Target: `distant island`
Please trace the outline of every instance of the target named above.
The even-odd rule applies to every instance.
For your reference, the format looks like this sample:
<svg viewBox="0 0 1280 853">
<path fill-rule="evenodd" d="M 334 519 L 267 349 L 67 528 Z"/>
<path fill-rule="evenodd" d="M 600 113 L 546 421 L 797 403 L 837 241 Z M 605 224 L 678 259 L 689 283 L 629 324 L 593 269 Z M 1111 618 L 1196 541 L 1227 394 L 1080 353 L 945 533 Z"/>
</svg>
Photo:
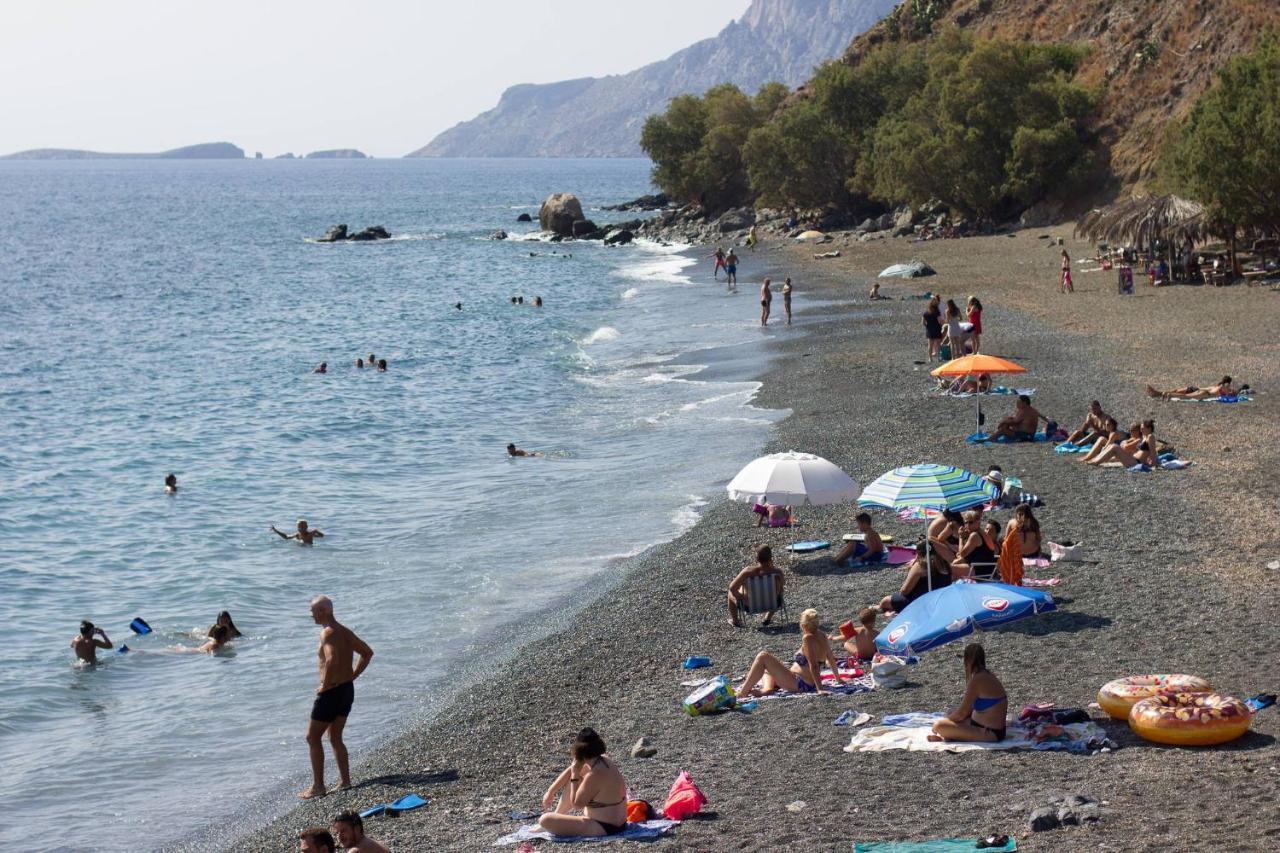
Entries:
<svg viewBox="0 0 1280 853">
<path fill-rule="evenodd" d="M 49 148 L 35 149 L 4 155 L 3 159 L 38 160 L 128 159 L 244 159 L 246 155 L 244 150 L 228 142 L 213 142 L 181 147 L 161 152 L 145 153 L 111 153 L 82 150 Z"/>
<path fill-rule="evenodd" d="M 332 149 L 311 152 L 304 156 L 307 159 L 367 159 L 367 155 L 355 149 Z"/>
</svg>

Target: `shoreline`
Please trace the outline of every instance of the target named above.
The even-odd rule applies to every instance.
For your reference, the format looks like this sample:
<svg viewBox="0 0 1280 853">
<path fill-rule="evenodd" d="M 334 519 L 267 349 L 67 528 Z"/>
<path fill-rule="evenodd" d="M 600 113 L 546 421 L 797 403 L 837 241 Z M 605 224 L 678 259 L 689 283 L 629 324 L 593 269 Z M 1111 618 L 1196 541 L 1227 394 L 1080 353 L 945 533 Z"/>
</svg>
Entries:
<svg viewBox="0 0 1280 853">
<path fill-rule="evenodd" d="M 1274 397 L 1265 394 L 1249 407 L 1170 406 L 1137 400 L 1132 362 L 1161 344 L 1161 323 L 1198 320 L 1196 350 L 1169 359 L 1168 375 L 1236 343 L 1205 317 L 1204 291 L 1175 295 L 1153 334 L 1111 339 L 1035 309 L 1017 289 L 1054 258 L 1045 252 L 1034 269 L 999 269 L 1004 280 L 978 283 L 965 270 L 989 268 L 1013 241 L 995 237 L 916 245 L 890 240 L 833 262 L 809 260 L 790 247 L 757 255 L 792 269 L 802 334 L 780 341 L 752 405 L 790 410 L 762 452 L 803 448 L 830 458 L 864 484 L 891 466 L 928 458 L 979 470 L 996 461 L 1049 503 L 1040 516 L 1048 538 L 1083 540 L 1103 563 L 1057 565 L 1059 611 L 980 637 L 1015 706 L 1044 698 L 1082 707 L 1109 678 L 1140 671 L 1193 671 L 1240 698 L 1273 688 L 1276 590 L 1257 559 L 1280 546 L 1275 520 L 1261 511 L 1274 505 L 1274 486 L 1259 477 L 1277 461 L 1262 438 L 1275 418 Z M 1102 823 L 1031 836 L 1021 849 L 1159 847 L 1213 831 L 1219 849 L 1249 849 L 1252 839 L 1280 834 L 1262 781 L 1275 773 L 1277 713 L 1259 714 L 1252 734 L 1230 746 L 1208 751 L 1172 750 L 1137 741 L 1122 724 L 1105 726 L 1122 750 L 1089 758 L 1054 753 L 845 755 L 848 732 L 830 723 L 846 707 L 880 714 L 951 707 L 960 693 L 959 642 L 928 655 L 907 689 L 765 704 L 754 713 L 690 719 L 680 711 L 679 660 L 692 652 L 711 655 L 715 673 L 740 674 L 759 647 L 788 654 L 796 643 L 796 625 L 734 631 L 726 625 L 722 589 L 755 543 L 785 544 L 795 533 L 752 529 L 746 508 L 722 498 L 708 503 L 694 528 L 601 574 L 594 602 L 576 614 L 548 614 L 550 633 L 514 649 L 488 680 L 465 687 L 432 718 L 356 765 L 368 778 L 353 791 L 299 807 L 251 834 L 236 849 L 293 850 L 296 828 L 414 791 L 432 804 L 393 820 L 372 819 L 366 829 L 394 849 L 479 849 L 518 826 L 506 813 L 535 809 L 574 729 L 590 723 L 600 730 L 639 795 L 659 805 L 678 770 L 686 768 L 705 791 L 717 818 L 687 822 L 658 844 L 671 849 L 771 849 L 800 842 L 813 849 L 848 849 L 850 841 L 1020 832 L 1029 812 L 1054 790 L 1080 791 L 1105 804 Z M 987 304 L 985 349 L 1026 361 L 1041 410 L 1071 425 L 1091 394 L 1124 418 L 1151 411 L 1197 465 L 1186 471 L 1139 475 L 1087 468 L 1032 444 L 971 449 L 959 443 L 971 411 L 960 402 L 928 397 L 922 372 L 904 368 L 924 350 L 916 302 L 859 303 L 867 284 L 885 252 L 905 261 L 928 250 L 939 277 L 883 286 L 892 297 L 936 288 L 956 297 L 977 290 Z M 783 561 L 794 618 L 812 604 L 828 629 L 900 582 L 890 569 L 849 573 L 821 558 Z M 849 507 L 804 509 L 802 536 L 833 538 L 851 526 Z M 808 294 L 855 296 L 808 321 Z M 1265 351 L 1246 357 L 1262 370 L 1245 378 L 1266 391 L 1275 386 Z M 624 756 L 641 735 L 654 739 L 659 755 L 645 761 Z M 919 527 L 876 514 L 877 528 L 913 539 Z M 1238 436 L 1228 465 L 1213 457 L 1220 433 Z M 1241 478 L 1231 512 L 1204 515 Z M 748 295 L 763 274 L 748 262 L 739 288 Z M 1236 290 L 1225 310 L 1268 297 Z M 1254 541 L 1246 567 L 1238 542 Z M 784 808 L 797 798 L 809 804 L 798 814 Z M 997 398 L 986 409 L 998 418 L 1005 408 Z"/>
</svg>

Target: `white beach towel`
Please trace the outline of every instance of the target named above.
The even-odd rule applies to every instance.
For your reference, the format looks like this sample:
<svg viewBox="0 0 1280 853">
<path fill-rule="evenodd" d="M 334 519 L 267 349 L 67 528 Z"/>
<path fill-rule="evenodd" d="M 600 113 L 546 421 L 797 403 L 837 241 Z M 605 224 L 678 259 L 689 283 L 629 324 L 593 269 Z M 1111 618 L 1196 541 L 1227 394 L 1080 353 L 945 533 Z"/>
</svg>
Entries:
<svg viewBox="0 0 1280 853">
<path fill-rule="evenodd" d="M 937 713 L 910 713 L 885 717 L 882 725 L 868 727 L 854 734 L 844 751 L 851 753 L 904 750 L 911 751 L 948 752 L 953 753 L 1021 749 L 1041 751 L 1067 750 L 1085 752 L 1089 743 L 1101 744 L 1106 739 L 1103 731 L 1096 723 L 1079 723 L 1064 725 L 1065 737 L 1036 743 L 1032 738 L 1030 730 L 1020 725 L 1011 723 L 1006 731 L 1006 738 L 999 742 L 987 743 L 928 741 L 932 725 L 944 715 Z"/>
<path fill-rule="evenodd" d="M 505 846 L 535 839 L 547 840 L 562 843 L 585 842 L 593 842 L 611 840 L 651 840 L 665 833 L 679 823 L 673 820 L 656 819 L 638 823 L 628 823 L 626 829 L 620 834 L 595 837 L 583 836 L 557 836 L 539 828 L 537 824 L 525 825 L 515 832 L 500 838 L 495 842 L 495 846 Z"/>
</svg>

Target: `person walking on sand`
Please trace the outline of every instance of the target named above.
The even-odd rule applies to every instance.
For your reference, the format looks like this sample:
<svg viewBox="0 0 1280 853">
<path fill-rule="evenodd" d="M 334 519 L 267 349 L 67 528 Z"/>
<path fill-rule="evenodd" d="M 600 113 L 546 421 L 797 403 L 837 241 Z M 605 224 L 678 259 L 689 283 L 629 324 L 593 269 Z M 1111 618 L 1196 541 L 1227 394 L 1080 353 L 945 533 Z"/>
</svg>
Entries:
<svg viewBox="0 0 1280 853">
<path fill-rule="evenodd" d="M 749 229 L 746 239 L 746 245 L 751 251 L 755 250 L 758 241 L 757 228 L 756 224 L 752 224 Z"/>
<path fill-rule="evenodd" d="M 761 325 L 766 327 L 770 316 L 772 296 L 771 285 L 771 280 L 766 277 L 763 281 L 761 292 Z"/>
<path fill-rule="evenodd" d="M 1067 250 L 1063 249 L 1061 252 L 1061 273 L 1060 292 L 1064 294 L 1072 293 L 1073 289 L 1071 273 L 1071 262 Z"/>
<path fill-rule="evenodd" d="M 737 277 L 736 277 L 738 261 L 738 257 L 731 247 L 725 259 L 725 263 L 727 288 L 729 292 L 736 292 L 737 286 Z"/>
<path fill-rule="evenodd" d="M 279 530 L 272 524 L 269 529 L 283 539 L 298 541 L 300 545 L 310 546 L 314 544 L 314 539 L 319 538 L 323 538 L 325 534 L 319 530 L 309 528 L 308 523 L 305 519 L 298 519 L 296 526 L 296 532 L 292 534 L 286 534 Z"/>
<path fill-rule="evenodd" d="M 714 258 L 715 262 L 713 273 L 713 278 L 718 280 L 718 271 L 726 266 L 725 259 L 725 253 L 721 247 L 717 247 L 715 251 L 710 257 Z"/>
<path fill-rule="evenodd" d="M 784 312 L 786 316 L 786 325 L 791 325 L 792 321 L 792 297 L 793 287 L 791 279 L 788 277 L 784 279 L 782 291 Z"/>
<path fill-rule="evenodd" d="M 313 620 L 322 627 L 318 651 L 320 684 L 317 688 L 306 736 L 313 774 L 313 784 L 299 795 L 302 800 L 325 796 L 323 736 L 328 733 L 339 775 L 339 790 L 351 789 L 348 755 L 342 736 L 345 725 L 354 700 L 354 682 L 367 668 L 374 653 L 371 647 L 348 628 L 338 623 L 334 616 L 332 600 L 322 595 L 312 599 L 310 607 Z M 353 669 L 352 656 L 360 658 Z"/>
</svg>

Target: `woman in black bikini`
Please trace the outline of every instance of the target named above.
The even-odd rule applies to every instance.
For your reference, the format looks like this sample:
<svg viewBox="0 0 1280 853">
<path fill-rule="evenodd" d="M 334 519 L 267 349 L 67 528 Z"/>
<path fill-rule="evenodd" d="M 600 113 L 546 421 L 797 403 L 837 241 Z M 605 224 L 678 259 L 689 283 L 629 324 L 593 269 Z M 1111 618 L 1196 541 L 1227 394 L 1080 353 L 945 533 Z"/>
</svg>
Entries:
<svg viewBox="0 0 1280 853">
<path fill-rule="evenodd" d="M 1005 689 L 997 677 L 986 669 L 985 652 L 981 644 L 967 645 L 963 654 L 967 686 L 959 707 L 934 724 L 929 741 L 999 742 L 1005 738 L 1008 701 Z"/>
<path fill-rule="evenodd" d="M 618 834 L 626 830 L 626 814 L 627 782 L 615 764 L 606 754 L 606 744 L 592 728 L 584 728 L 578 734 L 571 748 L 572 762 L 554 781 L 544 796 L 542 805 L 546 812 L 537 821 L 543 829 L 556 835 L 597 837 Z M 582 817 L 569 814 L 572 809 L 582 809 Z"/>
<path fill-rule="evenodd" d="M 975 564 L 995 564 L 997 559 L 995 540 L 982 523 L 982 516 L 973 510 L 964 513 L 964 523 L 960 532 L 960 547 L 951 565 L 951 573 L 953 578 L 967 577 L 971 575 Z"/>
</svg>

